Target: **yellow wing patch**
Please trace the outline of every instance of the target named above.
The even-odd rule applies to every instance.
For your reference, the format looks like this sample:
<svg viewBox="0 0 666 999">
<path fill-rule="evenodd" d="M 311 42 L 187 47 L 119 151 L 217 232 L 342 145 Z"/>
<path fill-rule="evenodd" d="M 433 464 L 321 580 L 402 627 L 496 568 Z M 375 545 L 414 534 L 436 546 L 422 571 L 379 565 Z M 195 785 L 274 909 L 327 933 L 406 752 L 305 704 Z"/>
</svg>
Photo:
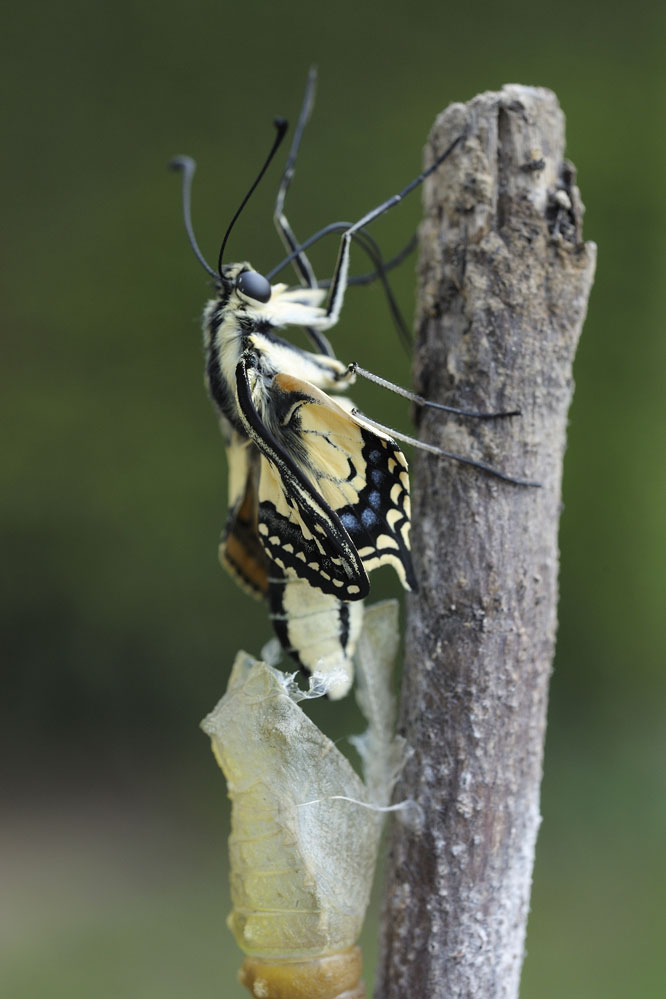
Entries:
<svg viewBox="0 0 666 999">
<path fill-rule="evenodd" d="M 385 564 L 394 566 L 405 588 L 417 588 L 409 552 L 409 485 L 406 460 L 395 442 L 366 423 L 361 416 L 349 411 L 312 384 L 286 374 L 275 375 L 263 407 L 272 438 L 279 445 L 279 455 L 287 455 L 302 474 L 328 514 L 332 532 L 341 527 L 358 554 L 366 572 Z M 307 507 L 295 502 L 279 459 L 263 456 L 259 479 L 259 533 L 269 558 L 322 590 L 352 601 L 364 595 L 357 576 L 350 574 L 343 558 L 341 562 L 337 547 L 328 543 L 326 525 L 310 520 Z"/>
</svg>

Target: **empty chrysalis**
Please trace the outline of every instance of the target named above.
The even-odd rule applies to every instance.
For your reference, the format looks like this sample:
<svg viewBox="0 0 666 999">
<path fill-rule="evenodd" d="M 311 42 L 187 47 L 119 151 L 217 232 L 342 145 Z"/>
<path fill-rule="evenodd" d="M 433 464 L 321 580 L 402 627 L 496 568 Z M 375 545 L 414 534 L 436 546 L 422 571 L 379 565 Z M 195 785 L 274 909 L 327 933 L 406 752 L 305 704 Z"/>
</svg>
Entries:
<svg viewBox="0 0 666 999">
<path fill-rule="evenodd" d="M 232 911 L 227 922 L 245 956 L 239 978 L 257 999 L 360 999 L 366 994 L 361 977 L 361 952 L 356 945 L 368 903 L 383 818 L 402 759 L 402 742 L 393 737 L 394 705 L 389 683 L 398 640 L 396 602 L 390 601 L 367 610 L 356 658 L 359 677 L 358 702 L 369 724 L 365 733 L 354 741 L 362 761 L 363 781 L 337 748 L 304 713 L 297 702 L 305 696 L 293 679 L 242 652 L 237 656 L 225 695 L 201 725 L 212 741 L 213 752 L 225 776 L 232 805 L 230 851 Z"/>
</svg>

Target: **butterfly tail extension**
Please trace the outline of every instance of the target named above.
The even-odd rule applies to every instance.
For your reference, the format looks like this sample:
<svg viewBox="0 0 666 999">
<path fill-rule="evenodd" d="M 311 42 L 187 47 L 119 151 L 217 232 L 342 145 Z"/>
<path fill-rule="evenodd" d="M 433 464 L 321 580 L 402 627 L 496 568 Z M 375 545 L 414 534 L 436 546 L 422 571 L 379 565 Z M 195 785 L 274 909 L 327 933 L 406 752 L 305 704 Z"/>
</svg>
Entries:
<svg viewBox="0 0 666 999">
<path fill-rule="evenodd" d="M 333 700 L 340 699 L 348 693 L 353 681 L 353 656 L 362 626 L 364 605 L 362 601 L 344 601 L 320 591 L 290 572 L 283 572 L 274 564 L 270 571 L 268 597 L 270 617 L 276 634 L 285 651 L 305 672 L 323 677 L 327 687 L 327 694 Z"/>
</svg>

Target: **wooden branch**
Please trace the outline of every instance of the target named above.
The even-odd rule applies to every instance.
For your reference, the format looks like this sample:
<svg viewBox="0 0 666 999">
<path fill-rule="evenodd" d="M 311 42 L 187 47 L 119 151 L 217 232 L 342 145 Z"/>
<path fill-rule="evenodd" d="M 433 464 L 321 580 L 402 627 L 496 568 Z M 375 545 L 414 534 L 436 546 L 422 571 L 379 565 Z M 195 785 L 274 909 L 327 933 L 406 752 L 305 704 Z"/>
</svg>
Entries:
<svg viewBox="0 0 666 999">
<path fill-rule="evenodd" d="M 564 119 L 554 94 L 546 90 L 512 85 L 448 108 L 436 121 L 427 150 L 428 163 L 464 130 L 467 137 L 426 183 L 415 370 L 416 391 L 430 399 L 476 411 L 522 409 L 522 417 L 493 420 L 463 419 L 421 409 L 421 439 L 543 485 L 538 489 L 508 484 L 463 464 L 420 453 L 413 462 L 413 544 L 421 592 L 409 600 L 407 651 L 399 727 L 411 750 L 395 799 L 415 799 L 410 821 L 393 823 L 377 999 L 498 999 L 518 996 L 539 810 L 547 689 L 555 642 L 558 557 L 557 540 L 566 421 L 573 388 L 571 368 L 594 274 L 595 246 L 581 241 L 582 207 L 572 166 L 564 160 Z"/>
</svg>

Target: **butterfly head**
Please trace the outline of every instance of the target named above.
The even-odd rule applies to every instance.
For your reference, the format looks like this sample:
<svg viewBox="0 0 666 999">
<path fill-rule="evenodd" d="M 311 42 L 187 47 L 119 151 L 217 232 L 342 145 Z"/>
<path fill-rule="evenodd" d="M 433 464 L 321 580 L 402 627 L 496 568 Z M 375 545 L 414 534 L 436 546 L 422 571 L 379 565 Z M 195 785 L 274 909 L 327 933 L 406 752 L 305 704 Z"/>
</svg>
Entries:
<svg viewBox="0 0 666 999">
<path fill-rule="evenodd" d="M 241 300 L 251 305 L 265 304 L 271 300 L 272 288 L 270 282 L 263 275 L 256 271 L 248 263 L 223 265 L 220 275 L 222 285 L 227 296 L 234 291 Z"/>
</svg>

